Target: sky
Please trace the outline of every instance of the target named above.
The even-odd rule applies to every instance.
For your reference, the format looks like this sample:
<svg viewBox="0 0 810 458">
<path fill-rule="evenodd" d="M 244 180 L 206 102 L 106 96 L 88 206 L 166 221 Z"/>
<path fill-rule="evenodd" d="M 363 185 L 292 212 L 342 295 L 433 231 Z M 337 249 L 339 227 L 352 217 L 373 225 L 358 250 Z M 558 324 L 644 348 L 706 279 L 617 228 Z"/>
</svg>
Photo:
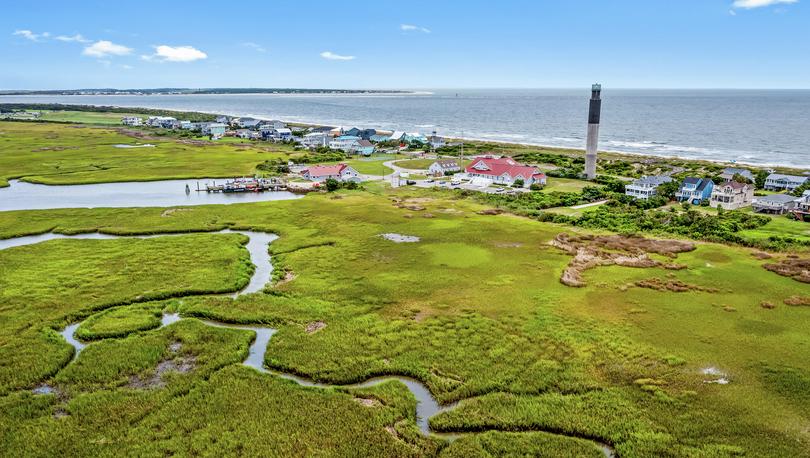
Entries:
<svg viewBox="0 0 810 458">
<path fill-rule="evenodd" d="M 378 89 L 463 88 L 578 88 L 598 81 L 615 88 L 810 88 L 810 0 L 640 0 L 430 1 L 289 1 L 193 2 L 140 0 L 131 2 L 47 1 L 6 3 L 0 15 L 0 89 L 154 88 L 267 87 Z"/>
</svg>

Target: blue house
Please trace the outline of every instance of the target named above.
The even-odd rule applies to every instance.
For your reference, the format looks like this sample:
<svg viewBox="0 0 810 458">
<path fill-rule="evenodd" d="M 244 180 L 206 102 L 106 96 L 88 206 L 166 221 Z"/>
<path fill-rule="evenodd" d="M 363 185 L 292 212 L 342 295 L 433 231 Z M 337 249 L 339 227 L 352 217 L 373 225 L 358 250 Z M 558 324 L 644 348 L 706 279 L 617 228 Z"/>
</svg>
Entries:
<svg viewBox="0 0 810 458">
<path fill-rule="evenodd" d="M 683 202 L 688 202 L 694 205 L 698 205 L 705 200 L 710 198 L 714 185 L 713 180 L 706 178 L 687 177 L 682 183 L 680 188 L 676 194 L 676 200 Z"/>
</svg>

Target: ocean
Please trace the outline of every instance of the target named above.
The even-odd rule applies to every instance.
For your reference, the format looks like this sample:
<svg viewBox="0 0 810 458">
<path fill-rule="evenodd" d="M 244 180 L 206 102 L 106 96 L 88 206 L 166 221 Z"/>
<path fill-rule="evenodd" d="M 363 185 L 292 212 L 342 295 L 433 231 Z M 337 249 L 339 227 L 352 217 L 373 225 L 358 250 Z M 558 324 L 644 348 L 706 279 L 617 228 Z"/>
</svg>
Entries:
<svg viewBox="0 0 810 458">
<path fill-rule="evenodd" d="M 291 95 L 279 94 L 217 95 L 84 96 L 0 96 L 0 103 L 57 103 L 159 108 L 216 113 L 338 126 L 353 126 L 429 133 L 435 130 L 440 135 L 472 139 L 577 148 L 584 148 L 590 88 L 576 89 L 448 89 L 402 94 Z M 612 90 L 606 86 L 603 90 L 600 150 L 670 157 L 810 168 L 810 90 Z"/>
</svg>

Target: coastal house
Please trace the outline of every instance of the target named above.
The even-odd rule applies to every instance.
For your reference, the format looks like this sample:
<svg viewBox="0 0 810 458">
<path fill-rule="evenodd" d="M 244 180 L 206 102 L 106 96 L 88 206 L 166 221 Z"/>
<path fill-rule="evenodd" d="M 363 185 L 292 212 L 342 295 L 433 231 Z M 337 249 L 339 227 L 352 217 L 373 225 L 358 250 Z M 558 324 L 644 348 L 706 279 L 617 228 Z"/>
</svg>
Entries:
<svg viewBox="0 0 810 458">
<path fill-rule="evenodd" d="M 698 205 L 710 198 L 714 185 L 713 180 L 706 178 L 687 177 L 682 183 L 680 188 L 676 193 L 676 200 L 683 202 L 688 202 L 694 205 Z"/>
<path fill-rule="evenodd" d="M 726 181 L 733 181 L 735 175 L 739 175 L 753 183 L 755 180 L 753 173 L 747 169 L 730 167 L 724 169 L 719 176 L 721 178 Z"/>
<path fill-rule="evenodd" d="M 360 139 L 355 146 L 353 151 L 354 153 L 366 156 L 370 156 L 374 153 L 375 147 L 369 140 Z"/>
<path fill-rule="evenodd" d="M 178 120 L 174 117 L 158 116 L 149 116 L 146 122 L 147 126 L 156 127 L 170 129 L 178 128 L 180 124 Z"/>
<path fill-rule="evenodd" d="M 766 178 L 764 189 L 776 191 L 783 190 L 791 191 L 797 188 L 803 184 L 808 180 L 808 177 L 773 173 Z"/>
<path fill-rule="evenodd" d="M 657 195 L 657 188 L 663 184 L 674 181 L 670 176 L 644 176 L 638 179 L 625 186 L 625 194 L 638 199 L 646 200 L 653 196 Z"/>
<path fill-rule="evenodd" d="M 437 176 L 443 176 L 461 171 L 461 168 L 458 163 L 454 160 L 437 160 L 430 165 L 428 169 L 430 175 Z"/>
<path fill-rule="evenodd" d="M 390 135 L 380 134 L 378 133 L 373 135 L 368 139 L 372 142 L 377 143 L 388 141 L 390 140 Z"/>
<path fill-rule="evenodd" d="M 231 120 L 231 118 L 227 116 L 221 115 L 220 115 L 216 117 L 216 123 L 227 124 L 229 124 Z"/>
<path fill-rule="evenodd" d="M 360 129 L 356 127 L 349 128 L 351 129 L 345 130 L 342 134 L 342 135 L 349 136 L 355 136 L 360 137 L 361 129 Z"/>
<path fill-rule="evenodd" d="M 194 124 L 191 121 L 187 120 L 183 120 L 179 122 L 179 128 L 185 130 L 191 130 L 194 128 Z"/>
<path fill-rule="evenodd" d="M 237 125 L 241 128 L 253 129 L 257 128 L 261 122 L 261 120 L 250 117 L 245 117 L 243 118 L 238 118 Z"/>
<path fill-rule="evenodd" d="M 285 122 L 278 120 L 272 120 L 268 121 L 263 121 L 263 124 L 269 126 L 274 129 L 280 129 L 287 128 L 287 124 Z"/>
<path fill-rule="evenodd" d="M 754 186 L 750 184 L 733 181 L 728 181 L 722 184 L 714 186 L 710 199 L 710 206 L 715 207 L 720 207 L 726 210 L 734 210 L 751 205 L 754 197 Z"/>
<path fill-rule="evenodd" d="M 402 142 L 406 134 L 404 131 L 394 131 L 387 140 L 392 141 Z"/>
<path fill-rule="evenodd" d="M 523 165 L 518 163 L 509 157 L 502 157 L 486 156 L 477 158 L 465 170 L 468 177 L 473 180 L 478 178 L 490 181 L 488 182 L 511 186 L 518 179 L 523 180 L 523 186 L 528 187 L 534 184 L 546 185 L 546 175 L 536 167 Z"/>
<path fill-rule="evenodd" d="M 235 136 L 240 138 L 247 139 L 251 139 L 253 131 L 252 131 L 248 129 L 239 129 L 235 132 Z"/>
<path fill-rule="evenodd" d="M 432 149 L 437 149 L 445 146 L 446 144 L 445 139 L 442 137 L 437 135 L 435 130 L 432 135 L 427 138 L 428 143 L 429 143 Z"/>
<path fill-rule="evenodd" d="M 423 135 L 419 133 L 413 132 L 411 133 L 407 133 L 402 137 L 401 141 L 405 143 L 419 143 L 423 144 L 428 143 L 428 138 Z"/>
<path fill-rule="evenodd" d="M 126 116 L 128 117 L 123 117 L 121 121 L 123 125 L 132 126 L 140 126 L 144 123 L 143 122 L 141 117 L 131 116 Z"/>
<path fill-rule="evenodd" d="M 338 137 L 344 135 L 344 128 L 342 127 L 334 127 L 329 130 L 329 135 L 333 137 Z"/>
<path fill-rule="evenodd" d="M 210 136 L 212 139 L 216 139 L 220 138 L 224 136 L 227 128 L 227 125 L 220 123 L 209 123 L 202 126 L 201 130 L 201 134 Z"/>
<path fill-rule="evenodd" d="M 794 212 L 798 219 L 804 221 L 808 221 L 810 218 L 810 189 L 803 192 L 802 196 L 795 200 L 796 206 Z"/>
<path fill-rule="evenodd" d="M 312 133 L 305 134 L 301 140 L 301 144 L 309 148 L 315 148 L 325 146 L 329 143 L 329 138 L 327 134 L 322 132 L 310 132 Z"/>
<path fill-rule="evenodd" d="M 339 136 L 330 141 L 328 145 L 330 149 L 337 150 L 341 150 L 345 152 L 353 152 L 356 147 L 358 147 L 358 143 L 361 139 L 356 136 Z"/>
<path fill-rule="evenodd" d="M 798 203 L 797 200 L 802 199 L 788 194 L 773 194 L 769 195 L 756 197 L 753 200 L 752 207 L 755 212 L 775 214 L 783 214 L 796 208 Z"/>
<path fill-rule="evenodd" d="M 317 165 L 306 168 L 301 173 L 302 177 L 308 180 L 316 182 L 323 182 L 330 178 L 340 181 L 351 181 L 360 182 L 360 174 L 354 169 L 346 164 L 342 164 L 330 165 Z"/>
<path fill-rule="evenodd" d="M 318 133 L 329 134 L 333 128 L 332 127 L 324 126 L 314 126 L 316 127 L 311 127 L 307 129 L 308 132 L 313 133 Z"/>
<path fill-rule="evenodd" d="M 377 130 L 372 128 L 366 128 L 368 129 L 363 129 L 359 131 L 358 136 L 359 136 L 364 140 L 371 140 L 371 137 L 375 136 L 377 134 Z"/>
<path fill-rule="evenodd" d="M 293 135 L 291 129 L 285 127 L 283 128 L 274 128 L 272 132 L 273 138 L 282 141 L 287 141 L 292 139 Z"/>
</svg>

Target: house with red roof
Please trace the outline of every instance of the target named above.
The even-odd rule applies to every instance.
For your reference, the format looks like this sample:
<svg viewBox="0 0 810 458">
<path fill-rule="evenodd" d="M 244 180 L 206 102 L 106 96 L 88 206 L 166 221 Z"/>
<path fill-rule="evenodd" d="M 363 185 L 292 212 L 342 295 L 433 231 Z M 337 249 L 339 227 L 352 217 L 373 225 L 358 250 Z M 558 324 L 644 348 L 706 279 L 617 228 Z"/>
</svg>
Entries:
<svg viewBox="0 0 810 458">
<path fill-rule="evenodd" d="M 360 174 L 354 169 L 346 164 L 336 164 L 334 165 L 315 165 L 304 169 L 301 173 L 302 177 L 308 180 L 318 182 L 323 182 L 331 178 L 340 181 L 351 181 L 360 182 Z"/>
<path fill-rule="evenodd" d="M 508 157 L 502 157 L 486 156 L 477 158 L 465 169 L 466 173 L 470 179 L 481 178 L 490 180 L 494 183 L 510 186 L 518 179 L 523 180 L 523 186 L 528 187 L 534 184 L 546 185 L 547 176 L 536 167 L 521 164 Z"/>
</svg>

